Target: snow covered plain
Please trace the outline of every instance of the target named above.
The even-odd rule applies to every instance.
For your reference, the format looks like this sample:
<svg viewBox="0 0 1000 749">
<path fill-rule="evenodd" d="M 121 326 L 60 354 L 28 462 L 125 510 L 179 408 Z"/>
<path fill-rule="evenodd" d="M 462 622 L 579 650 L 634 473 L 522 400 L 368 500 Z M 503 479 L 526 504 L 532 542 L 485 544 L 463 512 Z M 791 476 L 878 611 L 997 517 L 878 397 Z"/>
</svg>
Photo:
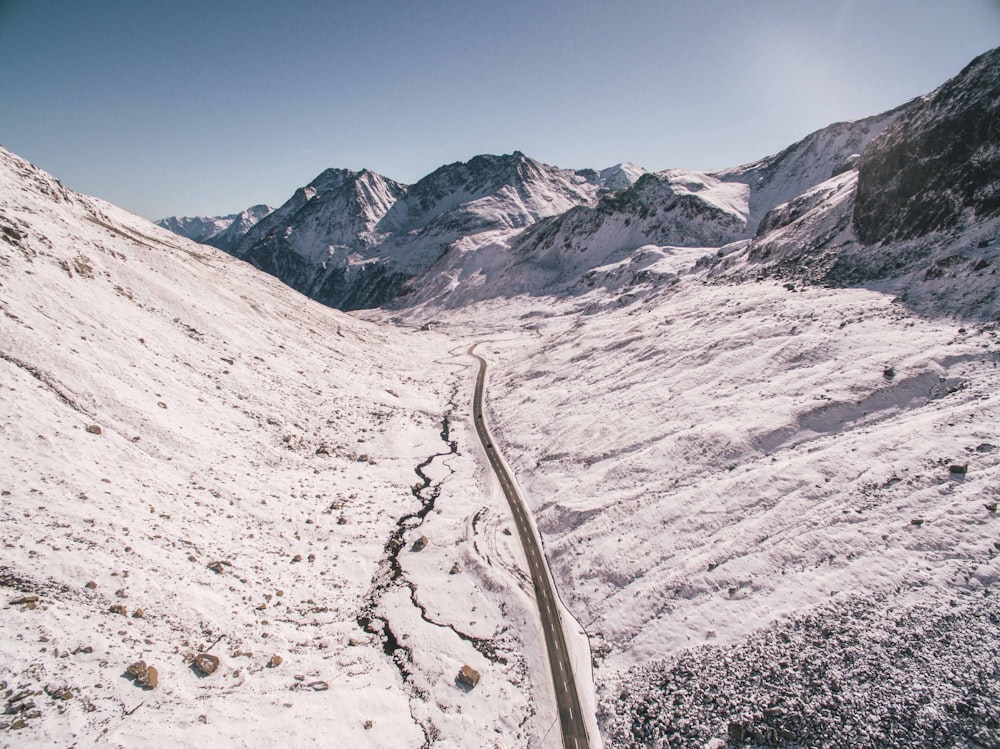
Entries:
<svg viewBox="0 0 1000 749">
<path fill-rule="evenodd" d="M 674 283 L 598 289 L 577 297 L 499 299 L 449 312 L 430 307 L 420 312 L 450 335 L 492 339 L 481 350 L 494 367 L 488 405 L 498 439 L 532 506 L 562 598 L 590 636 L 603 737 L 608 746 L 725 746 L 727 741 L 796 746 L 1000 746 L 1000 606 L 995 593 L 1000 574 L 1000 524 L 996 502 L 1000 484 L 998 326 L 915 314 L 892 295 L 864 289 L 831 289 L 774 282 L 710 283 L 694 263 L 707 249 L 661 248 L 660 272 L 673 274 Z"/>
<path fill-rule="evenodd" d="M 183 240 L 99 200 L 78 196 L 15 155 L 0 150 L 0 437 L 4 458 L 0 465 L 0 693 L 4 700 L 2 744 L 25 746 L 474 746 L 546 746 L 559 739 L 554 731 L 540 634 L 518 569 L 524 558 L 502 530 L 508 522 L 503 497 L 485 473 L 467 417 L 474 370 L 462 351 L 440 333 L 376 326 L 323 307 L 221 252 Z M 158 671 L 157 688 L 145 690 L 126 677 L 126 668 L 141 659 Z M 477 688 L 466 692 L 454 679 L 465 663 L 483 674 Z M 202 676 L 190 660 L 203 651 L 220 659 L 216 672 Z M 431 541 L 421 552 L 412 548 L 421 535 Z"/>
</svg>

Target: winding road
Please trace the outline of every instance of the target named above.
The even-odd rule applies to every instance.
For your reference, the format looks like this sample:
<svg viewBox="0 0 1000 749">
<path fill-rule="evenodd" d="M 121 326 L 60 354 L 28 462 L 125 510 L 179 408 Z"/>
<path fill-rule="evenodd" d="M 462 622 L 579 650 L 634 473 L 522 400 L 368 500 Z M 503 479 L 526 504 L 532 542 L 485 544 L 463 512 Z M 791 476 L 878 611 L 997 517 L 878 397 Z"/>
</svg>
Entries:
<svg viewBox="0 0 1000 749">
<path fill-rule="evenodd" d="M 577 690 L 570 657 L 567 647 L 554 591 L 541 550 L 540 542 L 534 532 L 524 503 L 499 455 L 485 424 L 483 413 L 486 367 L 486 360 L 473 352 L 478 344 L 473 344 L 466 353 L 480 362 L 474 393 L 473 414 L 477 433 L 483 445 L 490 464 L 498 479 L 508 501 L 527 560 L 541 620 L 557 703 L 564 749 L 589 749 L 590 744 Z"/>
</svg>

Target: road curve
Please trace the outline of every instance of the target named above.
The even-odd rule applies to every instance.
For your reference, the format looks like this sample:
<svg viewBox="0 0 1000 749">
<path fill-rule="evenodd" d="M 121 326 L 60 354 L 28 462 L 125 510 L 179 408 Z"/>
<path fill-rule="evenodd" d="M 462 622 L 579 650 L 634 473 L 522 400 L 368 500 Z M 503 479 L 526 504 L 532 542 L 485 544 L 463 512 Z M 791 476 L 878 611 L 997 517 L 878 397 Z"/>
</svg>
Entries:
<svg viewBox="0 0 1000 749">
<path fill-rule="evenodd" d="M 574 675 L 554 592 L 538 539 L 535 535 L 525 505 L 500 457 L 486 426 L 483 416 L 483 404 L 487 361 L 473 352 L 477 344 L 473 344 L 466 353 L 480 362 L 474 393 L 473 415 L 477 433 L 482 443 L 490 464 L 498 479 L 508 501 L 527 560 L 541 620 L 557 703 L 564 749 L 589 749 L 590 745 L 584 718 L 580 705 Z"/>
</svg>

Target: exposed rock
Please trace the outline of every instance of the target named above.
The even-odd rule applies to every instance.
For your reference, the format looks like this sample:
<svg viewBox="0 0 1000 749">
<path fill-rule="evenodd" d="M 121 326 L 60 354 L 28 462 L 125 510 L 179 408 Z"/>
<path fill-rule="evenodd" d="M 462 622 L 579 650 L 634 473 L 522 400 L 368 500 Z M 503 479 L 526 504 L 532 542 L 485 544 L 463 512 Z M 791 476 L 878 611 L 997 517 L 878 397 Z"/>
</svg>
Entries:
<svg viewBox="0 0 1000 749">
<path fill-rule="evenodd" d="M 156 668 L 150 665 L 145 671 L 145 672 L 136 677 L 136 684 L 146 689 L 151 690 L 156 688 L 158 683 L 158 672 Z"/>
<path fill-rule="evenodd" d="M 449 575 L 455 575 L 460 573 L 461 569 L 458 563 L 459 562 L 455 562 L 449 571 Z"/>
<path fill-rule="evenodd" d="M 138 608 L 133 612 L 132 617 L 134 618 L 141 619 L 145 617 L 144 612 L 142 608 Z"/>
<path fill-rule="evenodd" d="M 966 475 L 968 471 L 968 464 L 953 464 L 949 466 L 949 472 L 952 474 L 962 475 Z"/>
<path fill-rule="evenodd" d="M 125 672 L 128 677 L 134 679 L 138 679 L 146 674 L 148 667 L 144 660 L 140 660 L 127 667 Z"/>
<path fill-rule="evenodd" d="M 429 541 L 426 536 L 421 536 L 420 538 L 416 539 L 412 545 L 412 551 L 416 552 L 420 552 L 428 545 Z"/>
<path fill-rule="evenodd" d="M 88 589 L 96 589 L 97 587 L 97 583 L 93 581 L 90 581 L 86 583 L 84 587 Z"/>
<path fill-rule="evenodd" d="M 102 428 L 94 423 L 94 425 L 90 425 L 86 427 L 86 432 L 96 435 L 102 435 Z"/>
<path fill-rule="evenodd" d="M 125 606 L 120 604 L 116 604 L 109 607 L 108 612 L 114 614 L 119 614 L 123 616 L 127 616 L 127 610 Z"/>
<path fill-rule="evenodd" d="M 197 671 L 206 676 L 213 674 L 217 669 L 220 663 L 219 658 L 213 655 L 205 653 L 200 653 L 194 658 L 193 665 Z"/>
<path fill-rule="evenodd" d="M 921 237 L 931 232 L 956 226 L 965 212 L 973 212 L 980 220 L 1000 213 L 1000 192 L 997 188 L 1000 160 L 996 145 L 1000 140 L 1000 50 L 992 50 L 975 59 L 957 76 L 928 96 L 916 101 L 865 150 L 859 164 L 859 177 L 853 218 L 858 236 L 864 244 Z"/>
<path fill-rule="evenodd" d="M 301 562 L 302 558 L 301 554 L 295 554 L 291 561 L 293 563 Z"/>
<path fill-rule="evenodd" d="M 751 726 L 744 722 L 730 721 L 728 727 L 728 735 L 735 743 L 743 743 L 751 734 Z"/>
<path fill-rule="evenodd" d="M 39 600 L 37 595 L 26 595 L 10 601 L 8 605 L 13 606 L 35 604 Z"/>
<path fill-rule="evenodd" d="M 306 686 L 314 691 L 325 691 L 329 689 L 329 684 L 324 681 L 318 680 L 308 683 Z"/>
<path fill-rule="evenodd" d="M 267 664 L 267 668 L 275 668 L 281 664 L 283 660 L 281 656 L 275 654 L 272 655 Z"/>
<path fill-rule="evenodd" d="M 462 687 L 470 690 L 476 687 L 479 682 L 481 677 L 480 673 L 469 665 L 463 665 L 460 670 L 456 678 L 456 683 Z"/>
</svg>

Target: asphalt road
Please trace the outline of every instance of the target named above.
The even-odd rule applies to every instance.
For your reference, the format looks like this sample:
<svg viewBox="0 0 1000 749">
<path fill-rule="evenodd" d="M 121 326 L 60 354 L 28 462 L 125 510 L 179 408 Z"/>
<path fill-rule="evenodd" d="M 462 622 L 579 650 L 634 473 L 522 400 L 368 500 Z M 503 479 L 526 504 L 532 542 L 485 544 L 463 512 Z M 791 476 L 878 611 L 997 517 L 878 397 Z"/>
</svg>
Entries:
<svg viewBox="0 0 1000 749">
<path fill-rule="evenodd" d="M 486 369 L 486 360 L 474 353 L 475 344 L 468 349 L 468 354 L 479 361 L 479 367 L 474 394 L 473 413 L 477 433 L 483 445 L 491 466 L 497 477 L 511 508 L 516 528 L 526 555 L 541 620 L 557 703 L 564 749 L 589 749 L 590 745 L 572 668 L 554 592 L 538 539 L 535 535 L 522 499 L 500 458 L 484 422 L 483 409 Z"/>
</svg>

